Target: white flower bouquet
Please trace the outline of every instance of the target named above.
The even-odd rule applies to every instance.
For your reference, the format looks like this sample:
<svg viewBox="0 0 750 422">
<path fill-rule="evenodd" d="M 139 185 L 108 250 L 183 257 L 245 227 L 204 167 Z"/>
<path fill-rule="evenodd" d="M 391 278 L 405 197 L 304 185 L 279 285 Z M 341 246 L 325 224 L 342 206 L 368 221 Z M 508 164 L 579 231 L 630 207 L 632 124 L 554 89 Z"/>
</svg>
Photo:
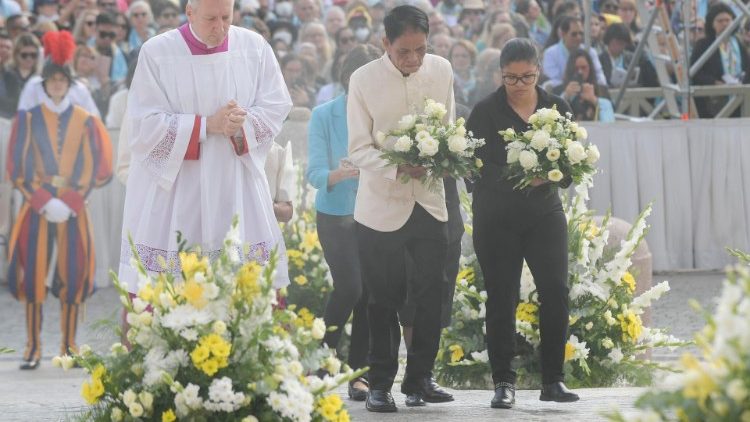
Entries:
<svg viewBox="0 0 750 422">
<path fill-rule="evenodd" d="M 425 99 L 423 114 L 410 114 L 403 116 L 397 124 L 397 128 L 387 133 L 378 132 L 378 141 L 382 146 L 389 137 L 395 142 L 384 149 L 382 156 L 392 165 L 407 165 L 424 167 L 428 170 L 423 182 L 432 188 L 442 177 L 449 176 L 458 179 L 474 175 L 483 164 L 474 155 L 475 150 L 485 144 L 484 140 L 473 138 L 471 133 L 467 131 L 462 118 L 453 123 L 445 123 L 444 119 L 447 111 L 444 105 L 431 99 Z M 403 181 L 408 181 L 408 175 Z"/>
<path fill-rule="evenodd" d="M 224 252 L 211 263 L 198 252 L 184 251 L 179 254 L 179 278 L 168 271 L 152 279 L 138 260 L 132 264 L 139 270 L 141 281 L 137 297 L 132 300 L 116 279 L 115 283 L 127 312 L 129 349 L 117 342 L 108 354 L 98 354 L 84 346 L 73 356 L 56 357 L 52 363 L 66 369 L 78 363 L 92 375 L 82 386 L 82 396 L 92 406 L 81 419 L 98 421 L 181 420 L 247 421 L 272 420 L 297 421 L 348 421 L 349 417 L 339 396 L 330 391 L 360 373 L 340 373 L 341 364 L 329 350 L 319 345 L 327 329 L 322 320 L 309 313 L 299 314 L 292 309 L 281 309 L 277 303 L 277 291 L 272 286 L 275 257 L 264 267 L 253 261 L 243 263 L 240 258 L 250 251 L 239 243 L 236 220 L 224 243 Z M 328 374 L 321 378 L 313 374 L 322 369 Z"/>
<path fill-rule="evenodd" d="M 507 175 L 509 179 L 516 182 L 515 189 L 522 189 L 532 184 L 536 178 L 551 183 L 553 187 L 561 186 L 566 188 L 571 182 L 579 185 L 586 177 L 595 173 L 596 169 L 593 165 L 599 160 L 599 151 L 595 145 L 582 143 L 587 139 L 587 130 L 571 120 L 572 114 L 561 115 L 554 106 L 552 109 L 541 108 L 529 118 L 529 129 L 522 133 L 517 133 L 511 128 L 499 132 L 507 144 Z"/>
</svg>

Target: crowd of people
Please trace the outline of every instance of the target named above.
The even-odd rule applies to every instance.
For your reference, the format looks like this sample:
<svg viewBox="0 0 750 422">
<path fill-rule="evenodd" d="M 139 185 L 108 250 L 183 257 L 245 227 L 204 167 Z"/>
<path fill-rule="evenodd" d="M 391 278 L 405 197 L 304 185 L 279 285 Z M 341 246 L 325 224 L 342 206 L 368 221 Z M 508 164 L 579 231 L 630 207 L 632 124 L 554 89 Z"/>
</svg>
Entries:
<svg viewBox="0 0 750 422">
<path fill-rule="evenodd" d="M 529 37 L 543 53 L 542 85 L 549 91 L 560 94 L 573 105 L 573 112 L 579 120 L 613 121 L 614 113 L 608 90 L 626 83 L 646 87 L 658 87 L 659 83 L 649 50 L 639 60 L 636 80 L 625 81 L 624 77 L 644 27 L 634 0 L 599 0 L 593 2 L 593 14 L 590 23 L 590 49 L 583 49 L 584 32 L 581 3 L 576 0 L 416 0 L 411 3 L 425 11 L 430 18 L 429 45 L 433 52 L 449 60 L 456 75 L 454 88 L 460 114 L 471 108 L 485 95 L 501 85 L 498 69 L 499 52 L 512 37 Z M 23 88 L 30 79 L 40 73 L 44 55 L 40 40 L 45 32 L 59 29 L 71 31 L 77 44 L 72 66 L 76 79 L 90 91 L 98 111 L 109 127 L 118 128 L 122 114 L 121 100 L 113 107 L 112 98 L 117 92 L 128 88 L 128 68 L 135 65 L 139 48 L 149 37 L 176 28 L 185 22 L 185 0 L 1 0 L 0 5 L 0 117 L 11 118 L 17 110 Z M 270 43 L 281 65 L 284 77 L 295 106 L 310 110 L 344 92 L 338 77 L 346 54 L 359 44 L 370 44 L 381 49 L 384 33 L 383 18 L 400 0 L 236 0 L 232 24 L 259 32 Z M 671 13 L 674 33 L 687 37 L 690 60 L 694 63 L 740 12 L 737 8 L 717 1 L 692 1 L 693 10 L 687 23 L 681 16 L 682 4 L 667 2 L 666 6 Z M 697 85 L 744 84 L 749 76 L 746 52 L 750 42 L 750 21 L 746 21 L 711 57 L 691 81 Z M 699 99 L 698 108 L 701 117 L 713 117 L 725 100 L 721 98 Z M 675 79 L 674 68 L 669 66 L 670 77 Z"/>
</svg>

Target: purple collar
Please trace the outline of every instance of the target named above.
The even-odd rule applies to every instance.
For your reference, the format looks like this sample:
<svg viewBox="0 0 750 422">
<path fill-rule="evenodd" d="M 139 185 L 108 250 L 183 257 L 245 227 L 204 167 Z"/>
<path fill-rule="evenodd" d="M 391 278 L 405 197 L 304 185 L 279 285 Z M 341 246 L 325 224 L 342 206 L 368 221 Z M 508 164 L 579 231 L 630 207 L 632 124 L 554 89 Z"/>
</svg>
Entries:
<svg viewBox="0 0 750 422">
<path fill-rule="evenodd" d="M 187 22 L 178 28 L 179 31 L 189 48 L 192 55 L 206 55 L 228 51 L 228 35 L 220 45 L 210 48 L 196 38 L 193 34 Z"/>
</svg>

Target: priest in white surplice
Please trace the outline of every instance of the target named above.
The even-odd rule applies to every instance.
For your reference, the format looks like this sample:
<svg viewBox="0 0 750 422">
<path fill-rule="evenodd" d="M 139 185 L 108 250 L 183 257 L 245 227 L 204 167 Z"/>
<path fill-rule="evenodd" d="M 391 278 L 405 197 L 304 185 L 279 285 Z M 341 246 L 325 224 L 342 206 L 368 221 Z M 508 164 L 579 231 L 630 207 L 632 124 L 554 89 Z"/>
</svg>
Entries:
<svg viewBox="0 0 750 422">
<path fill-rule="evenodd" d="M 190 0 L 186 8 L 189 23 L 148 40 L 143 46 L 129 95 L 127 117 L 131 158 L 126 194 L 119 275 L 133 293 L 137 290 L 138 278 L 130 263 L 132 255 L 127 238 L 130 233 L 146 269 L 154 273 L 164 271 L 157 258 L 162 255 L 173 272 L 179 272 L 176 235 L 179 230 L 189 244 L 200 245 L 204 254 L 212 258 L 218 255 L 234 215 L 239 215 L 241 239 L 252 247 L 243 259 L 266 263 L 274 247 L 278 249 L 276 288 L 288 284 L 285 248 L 275 216 L 264 170 L 266 155 L 292 104 L 277 62 L 270 46 L 260 35 L 231 25 L 233 0 Z"/>
</svg>

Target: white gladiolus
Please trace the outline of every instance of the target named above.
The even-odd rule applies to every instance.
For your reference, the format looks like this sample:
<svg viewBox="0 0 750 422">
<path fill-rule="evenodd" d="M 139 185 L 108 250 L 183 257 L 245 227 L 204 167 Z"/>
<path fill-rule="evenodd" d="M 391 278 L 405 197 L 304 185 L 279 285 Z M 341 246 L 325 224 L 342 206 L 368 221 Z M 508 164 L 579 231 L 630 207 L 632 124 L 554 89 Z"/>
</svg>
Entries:
<svg viewBox="0 0 750 422">
<path fill-rule="evenodd" d="M 548 131 L 542 130 L 537 130 L 532 137 L 530 144 L 532 148 L 536 149 L 537 151 L 541 151 L 549 145 L 550 141 L 550 135 Z"/>
<path fill-rule="evenodd" d="M 448 138 L 448 147 L 451 152 L 461 152 L 465 151 L 468 145 L 466 138 L 458 135 L 455 135 Z"/>
<path fill-rule="evenodd" d="M 611 350 L 608 356 L 614 363 L 618 363 L 621 362 L 624 356 L 620 348 L 619 347 Z"/>
<path fill-rule="evenodd" d="M 586 162 L 589 164 L 593 164 L 597 162 L 598 161 L 600 157 L 600 153 L 597 146 L 595 145 L 589 145 L 589 146 L 586 152 L 587 153 L 587 157 Z"/>
<path fill-rule="evenodd" d="M 549 149 L 546 154 L 546 158 L 551 161 L 556 161 L 560 158 L 560 154 L 561 154 L 559 149 Z"/>
<path fill-rule="evenodd" d="M 415 115 L 407 114 L 402 117 L 397 124 L 399 130 L 403 130 L 404 131 L 413 128 L 416 123 L 417 119 Z"/>
<path fill-rule="evenodd" d="M 439 144 L 437 140 L 431 137 L 427 138 L 422 141 L 417 143 L 417 147 L 420 152 L 419 156 L 434 156 L 438 152 L 439 148 Z"/>
<path fill-rule="evenodd" d="M 538 162 L 537 155 L 530 151 L 525 150 L 520 152 L 518 159 L 522 167 L 526 170 L 530 170 L 537 166 Z"/>
<path fill-rule="evenodd" d="M 577 164 L 588 158 L 587 157 L 587 154 L 585 149 L 581 143 L 576 141 L 573 141 L 567 146 L 566 151 L 569 161 L 573 164 Z"/>
</svg>

